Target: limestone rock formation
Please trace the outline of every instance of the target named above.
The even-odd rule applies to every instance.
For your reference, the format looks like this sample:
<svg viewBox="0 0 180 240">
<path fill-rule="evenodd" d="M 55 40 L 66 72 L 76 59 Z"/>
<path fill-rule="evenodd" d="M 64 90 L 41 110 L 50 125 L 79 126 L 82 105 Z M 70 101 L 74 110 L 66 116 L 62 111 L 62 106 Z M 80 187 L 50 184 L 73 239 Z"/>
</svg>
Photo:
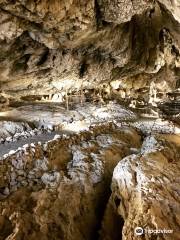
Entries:
<svg viewBox="0 0 180 240">
<path fill-rule="evenodd" d="M 118 88 L 122 88 L 130 95 L 139 95 L 144 85 L 148 86 L 150 82 L 154 81 L 158 86 L 163 84 L 165 79 L 166 84 L 162 90 L 163 91 L 174 89 L 178 80 L 179 68 L 179 38 L 180 34 L 179 25 L 179 21 L 180 9 L 178 1 L 158 1 L 147 0 L 133 1 L 129 0 L 123 1 L 114 0 L 76 1 L 69 0 L 63 1 L 14 1 L 2 0 L 0 3 L 0 43 L 1 53 L 0 60 L 1 64 L 0 73 L 0 77 L 1 89 L 11 95 L 19 96 L 59 92 L 66 89 L 77 90 L 81 88 L 96 88 L 99 84 L 108 83 L 115 80 L 119 81 Z M 134 81 L 135 90 L 125 83 Z M 136 84 L 140 78 L 144 79 L 142 87 Z"/>
<path fill-rule="evenodd" d="M 0 0 L 0 240 L 140 240 L 179 240 L 180 216 L 179 205 L 180 115 L 180 0 Z"/>
<path fill-rule="evenodd" d="M 1 199 L 0 203 L 1 221 L 0 225 L 3 230 L 0 234 L 1 239 L 10 239 L 14 240 L 27 238 L 30 239 L 67 239 L 71 240 L 82 239 L 94 239 L 98 237 L 98 232 L 103 214 L 103 211 L 109 196 L 109 188 L 107 187 L 110 183 L 113 170 L 120 159 L 131 153 L 131 148 L 139 148 L 141 142 L 141 138 L 136 131 L 130 128 L 118 129 L 112 125 L 108 125 L 94 128 L 92 132 L 87 132 L 69 137 L 57 137 L 53 140 L 44 144 L 32 144 L 24 146 L 24 148 L 1 159 L 0 164 L 0 195 Z"/>
<path fill-rule="evenodd" d="M 160 135 L 158 136 L 150 136 L 145 139 L 142 145 L 141 150 L 138 154 L 131 155 L 121 160 L 114 170 L 112 184 L 112 195 L 109 201 L 105 215 L 103 224 L 102 239 L 120 239 L 121 233 L 120 229 L 118 229 L 118 222 L 122 221 L 121 230 L 122 228 L 122 239 L 139 239 L 138 235 L 146 239 L 178 239 L 179 237 L 180 216 L 179 207 L 179 178 L 180 140 L 178 136 Z M 141 228 L 139 233 L 137 228 Z M 113 226 L 115 223 L 117 227 Z"/>
<path fill-rule="evenodd" d="M 113 1 L 105 0 L 100 0 L 99 3 L 103 18 L 103 20 L 108 21 L 106 22 L 111 22 L 119 24 L 130 21 L 134 15 L 140 15 L 147 10 L 153 8 L 153 1 L 149 0 L 146 1 L 142 0 L 137 0 L 133 1 L 129 0 L 125 0 L 121 1 L 117 0 Z"/>
</svg>

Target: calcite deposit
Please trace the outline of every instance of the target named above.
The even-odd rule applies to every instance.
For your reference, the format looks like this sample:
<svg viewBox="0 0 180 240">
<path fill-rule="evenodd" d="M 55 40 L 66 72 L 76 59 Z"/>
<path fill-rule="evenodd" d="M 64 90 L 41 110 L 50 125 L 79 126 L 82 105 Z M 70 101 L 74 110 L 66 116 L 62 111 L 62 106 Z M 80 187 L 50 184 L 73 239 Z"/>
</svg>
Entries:
<svg viewBox="0 0 180 240">
<path fill-rule="evenodd" d="M 179 233 L 180 216 L 179 205 L 179 187 L 180 181 L 179 174 L 180 168 L 179 164 L 180 154 L 180 140 L 179 136 L 170 135 L 158 135 L 156 136 L 150 136 L 145 139 L 138 154 L 133 154 L 121 160 L 114 170 L 112 182 L 112 194 L 108 204 L 103 223 L 102 239 L 118 239 L 121 234 L 118 228 L 113 227 L 113 224 L 118 224 L 121 218 L 124 220 L 122 235 L 122 239 L 138 239 L 136 229 L 141 228 L 142 232 L 141 236 L 147 239 L 179 239 Z"/>
<path fill-rule="evenodd" d="M 106 186 L 110 184 L 113 170 L 117 163 L 125 156 L 130 154 L 133 148 L 139 148 L 142 139 L 134 129 L 119 129 L 114 125 L 110 124 L 96 128 L 91 131 L 69 137 L 65 136 L 60 137 L 56 136 L 54 140 L 44 144 L 35 144 L 26 145 L 15 153 L 3 158 L 0 163 L 1 175 L 0 181 L 1 197 L 0 207 L 4 224 L 4 228 L 12 231 L 1 232 L 1 238 L 16 239 L 36 239 L 40 237 L 40 239 L 92 239 L 97 237 L 100 226 L 100 220 L 103 215 L 103 210 L 109 195 L 109 190 Z M 5 219 L 10 219 L 6 224 Z M 129 143 L 131 138 L 131 144 Z"/>
<path fill-rule="evenodd" d="M 180 0 L 26 0 L 0 0 L 0 240 L 140 240 L 179 240 L 180 220 L 179 162 L 180 158 Z"/>
<path fill-rule="evenodd" d="M 178 1 L 127 0 L 123 1 L 113 0 L 67 1 L 11 1 L 5 0 L 0 2 L 0 42 L 1 57 L 0 80 L 2 90 L 9 94 L 15 96 L 19 96 L 39 94 L 46 94 L 68 90 L 78 90 L 81 88 L 91 88 L 102 87 L 104 82 L 109 83 L 115 80 L 119 81 L 119 87 L 131 96 L 138 95 L 140 91 L 152 81 L 161 86 L 165 79 L 166 85 L 159 91 L 174 90 L 178 79 L 179 69 L 179 25 L 180 13 Z M 136 86 L 137 79 L 142 78 L 142 84 Z M 134 82 L 135 88 L 129 88 L 129 82 Z"/>
</svg>

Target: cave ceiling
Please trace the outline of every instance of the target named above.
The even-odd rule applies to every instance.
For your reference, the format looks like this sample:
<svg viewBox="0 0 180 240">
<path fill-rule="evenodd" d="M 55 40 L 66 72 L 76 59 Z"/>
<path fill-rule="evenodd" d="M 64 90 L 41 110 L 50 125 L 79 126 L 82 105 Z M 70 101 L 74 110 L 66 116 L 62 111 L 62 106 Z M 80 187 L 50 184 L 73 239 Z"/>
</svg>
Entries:
<svg viewBox="0 0 180 240">
<path fill-rule="evenodd" d="M 100 84 L 107 83 L 118 80 L 130 79 L 134 80 L 140 77 L 148 81 L 159 81 L 163 80 L 167 81 L 170 86 L 174 87 L 179 80 L 180 66 L 180 4 L 178 0 L 171 1 L 167 0 L 160 0 L 156 1 L 148 0 L 125 0 L 123 1 L 115 0 L 41 0 L 37 1 L 33 0 L 0 0 L 0 86 L 3 93 L 17 96 L 52 93 L 67 90 L 76 90 L 82 88 L 94 88 Z"/>
</svg>

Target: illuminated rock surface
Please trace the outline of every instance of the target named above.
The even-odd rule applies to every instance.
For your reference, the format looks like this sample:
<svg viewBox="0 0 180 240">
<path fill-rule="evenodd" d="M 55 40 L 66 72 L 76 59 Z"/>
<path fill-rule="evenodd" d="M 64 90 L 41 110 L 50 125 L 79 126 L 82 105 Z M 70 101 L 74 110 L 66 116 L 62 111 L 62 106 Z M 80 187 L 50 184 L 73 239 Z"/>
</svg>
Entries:
<svg viewBox="0 0 180 240">
<path fill-rule="evenodd" d="M 180 4 L 178 0 L 41 0 L 0 0 L 0 240 L 134 240 L 179 240 L 180 218 L 179 173 L 180 145 Z M 170 233 L 151 233 L 147 231 L 166 230 Z M 144 233 L 138 236 L 137 227 Z"/>
<path fill-rule="evenodd" d="M 120 229 L 118 229 L 119 223 L 122 217 L 124 220 L 122 235 L 122 239 L 139 239 L 135 232 L 136 227 L 141 227 L 144 231 L 141 237 L 146 237 L 146 239 L 178 239 L 179 235 L 179 186 L 180 180 L 179 175 L 180 167 L 179 163 L 180 155 L 180 137 L 173 135 L 159 135 L 155 137 L 152 136 L 145 139 L 138 154 L 133 154 L 121 160 L 114 170 L 112 182 L 112 194 L 107 207 L 103 224 L 102 239 L 118 239 L 121 234 Z M 165 230 L 165 233 L 147 233 L 148 230 L 155 231 L 160 230 Z"/>
</svg>

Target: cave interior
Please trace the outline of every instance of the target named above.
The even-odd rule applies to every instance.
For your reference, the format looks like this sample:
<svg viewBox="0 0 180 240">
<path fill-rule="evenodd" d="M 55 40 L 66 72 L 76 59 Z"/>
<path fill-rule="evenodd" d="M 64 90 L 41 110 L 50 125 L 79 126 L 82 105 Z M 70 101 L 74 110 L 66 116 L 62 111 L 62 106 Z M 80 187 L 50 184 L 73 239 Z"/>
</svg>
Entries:
<svg viewBox="0 0 180 240">
<path fill-rule="evenodd" d="M 180 0 L 37 0 L 0 0 L 0 240 L 138 240 L 140 236 L 147 240 L 178 240 L 180 225 L 180 193 L 179 188 L 180 154 Z"/>
</svg>

